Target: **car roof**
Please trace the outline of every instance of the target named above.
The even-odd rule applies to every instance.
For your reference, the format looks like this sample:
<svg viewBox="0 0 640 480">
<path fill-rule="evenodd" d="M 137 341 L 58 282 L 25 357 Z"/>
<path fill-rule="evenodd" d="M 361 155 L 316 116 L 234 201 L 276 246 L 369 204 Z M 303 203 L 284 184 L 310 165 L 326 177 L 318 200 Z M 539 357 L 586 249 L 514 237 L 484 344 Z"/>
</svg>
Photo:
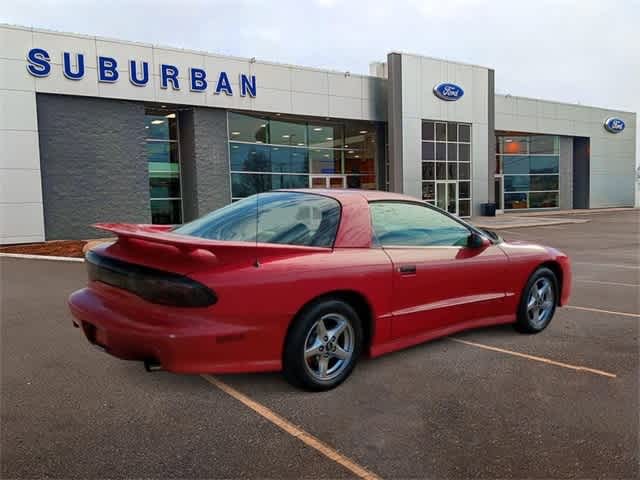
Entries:
<svg viewBox="0 0 640 480">
<path fill-rule="evenodd" d="M 322 195 L 333 198 L 339 201 L 346 200 L 355 196 L 363 197 L 366 201 L 395 200 L 404 200 L 414 202 L 422 200 L 407 195 L 391 192 L 375 190 L 355 189 L 330 189 L 308 188 L 304 188 L 302 189 L 282 189 L 276 191 L 287 191 Z"/>
</svg>

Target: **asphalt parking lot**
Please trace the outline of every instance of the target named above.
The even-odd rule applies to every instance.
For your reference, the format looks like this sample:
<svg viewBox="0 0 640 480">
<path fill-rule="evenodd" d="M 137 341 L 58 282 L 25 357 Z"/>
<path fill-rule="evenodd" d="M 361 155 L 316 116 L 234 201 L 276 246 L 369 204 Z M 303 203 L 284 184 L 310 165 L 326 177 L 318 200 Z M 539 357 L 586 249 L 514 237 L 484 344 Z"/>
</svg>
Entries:
<svg viewBox="0 0 640 480">
<path fill-rule="evenodd" d="M 590 223 L 515 229 L 500 232 L 508 239 L 527 239 L 555 246 L 571 254 L 575 280 L 569 308 L 560 308 L 548 330 L 537 336 L 520 335 L 508 326 L 463 333 L 376 359 L 361 362 L 348 382 L 328 393 L 314 394 L 294 390 L 277 374 L 219 376 L 227 391 L 201 377 L 145 372 L 140 364 L 120 361 L 91 348 L 73 325 L 65 303 L 69 293 L 85 284 L 85 272 L 82 263 L 0 258 L 1 334 L 1 478 L 104 478 L 141 477 L 172 478 L 340 478 L 370 475 L 387 478 L 639 478 L 639 428 L 640 214 L 636 211 L 585 214 Z M 278 426 L 282 418 L 299 429 Z"/>
</svg>

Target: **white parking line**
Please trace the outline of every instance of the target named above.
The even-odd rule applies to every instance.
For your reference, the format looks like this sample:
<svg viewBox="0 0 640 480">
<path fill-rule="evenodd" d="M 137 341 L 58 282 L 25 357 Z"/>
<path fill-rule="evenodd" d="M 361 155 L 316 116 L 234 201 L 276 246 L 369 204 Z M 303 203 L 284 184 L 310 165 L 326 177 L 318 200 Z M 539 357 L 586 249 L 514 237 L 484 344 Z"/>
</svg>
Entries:
<svg viewBox="0 0 640 480">
<path fill-rule="evenodd" d="M 598 266 L 618 268 L 625 269 L 640 269 L 640 265 L 629 265 L 617 264 L 601 263 L 583 262 L 577 261 L 573 261 L 572 264 L 577 265 L 585 265 Z"/>
<path fill-rule="evenodd" d="M 211 375 L 205 374 L 202 376 L 205 380 L 243 404 L 264 418 L 284 431 L 348 470 L 361 479 L 370 480 L 380 480 L 380 477 L 354 462 L 317 438 L 303 430 L 277 414 L 265 406 L 247 396 Z"/>
<path fill-rule="evenodd" d="M 626 283 L 616 282 L 602 281 L 586 279 L 574 278 L 574 281 L 578 283 L 589 283 L 609 285 L 618 286 L 638 288 L 640 288 L 640 284 Z"/>
<path fill-rule="evenodd" d="M 574 309 L 578 310 L 589 311 L 598 313 L 602 313 L 615 315 L 624 316 L 635 318 L 640 318 L 640 314 L 626 312 L 612 311 L 595 308 L 569 305 L 566 305 L 562 308 Z"/>
<path fill-rule="evenodd" d="M 51 256 L 40 255 L 28 254 L 6 253 L 0 253 L 0 257 L 11 258 L 27 259 L 38 260 L 61 261 L 74 262 L 84 262 L 84 258 L 71 257 Z"/>
<path fill-rule="evenodd" d="M 577 371 L 584 372 L 611 378 L 617 378 L 615 374 L 595 369 L 565 363 L 541 357 L 526 354 L 496 347 L 451 337 L 445 337 L 449 340 L 459 343 L 484 349 L 507 354 L 538 362 L 544 363 Z"/>
</svg>

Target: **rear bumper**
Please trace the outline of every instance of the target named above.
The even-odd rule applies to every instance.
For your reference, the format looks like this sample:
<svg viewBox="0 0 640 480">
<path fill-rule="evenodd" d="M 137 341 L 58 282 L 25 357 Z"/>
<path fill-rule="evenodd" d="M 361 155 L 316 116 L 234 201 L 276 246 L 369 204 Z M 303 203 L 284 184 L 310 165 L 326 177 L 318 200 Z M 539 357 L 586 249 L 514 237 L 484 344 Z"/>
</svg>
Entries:
<svg viewBox="0 0 640 480">
<path fill-rule="evenodd" d="M 208 314 L 206 322 L 202 311 L 185 317 L 185 308 L 172 312 L 170 308 L 146 304 L 147 308 L 123 308 L 122 303 L 114 305 L 108 298 L 90 288 L 75 291 L 69 298 L 68 305 L 75 319 L 74 323 L 81 327 L 88 341 L 112 355 L 125 360 L 151 361 L 159 363 L 164 370 L 179 373 L 228 373 L 262 371 L 276 371 L 281 369 L 280 357 L 266 352 L 256 352 L 246 328 L 212 320 Z M 137 298 L 132 298 L 131 302 L 143 302 Z M 119 293 L 119 297 L 129 297 L 124 293 Z M 180 322 L 176 324 L 176 315 Z M 163 316 L 163 309 L 167 314 Z"/>
</svg>

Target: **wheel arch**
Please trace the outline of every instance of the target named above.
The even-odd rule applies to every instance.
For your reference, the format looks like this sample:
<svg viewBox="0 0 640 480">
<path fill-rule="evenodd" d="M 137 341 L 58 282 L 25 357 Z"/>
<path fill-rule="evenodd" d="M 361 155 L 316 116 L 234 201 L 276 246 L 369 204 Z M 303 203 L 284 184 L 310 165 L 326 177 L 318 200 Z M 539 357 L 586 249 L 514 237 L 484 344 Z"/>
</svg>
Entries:
<svg viewBox="0 0 640 480">
<path fill-rule="evenodd" d="M 534 274 L 538 269 L 543 268 L 547 268 L 553 272 L 556 278 L 557 296 L 556 303 L 559 307 L 562 297 L 563 279 L 563 271 L 561 265 L 557 261 L 553 260 L 549 260 L 544 262 L 539 265 L 532 271 L 530 276 Z"/>
<path fill-rule="evenodd" d="M 308 301 L 298 310 L 289 323 L 286 333 L 283 340 L 282 352 L 284 352 L 286 343 L 293 326 L 303 313 L 312 306 L 320 302 L 327 300 L 340 300 L 350 305 L 357 313 L 362 325 L 363 333 L 363 351 L 368 353 L 373 339 L 375 327 L 373 319 L 373 310 L 371 304 L 364 294 L 355 290 L 344 289 L 331 291 L 318 295 Z"/>
</svg>

